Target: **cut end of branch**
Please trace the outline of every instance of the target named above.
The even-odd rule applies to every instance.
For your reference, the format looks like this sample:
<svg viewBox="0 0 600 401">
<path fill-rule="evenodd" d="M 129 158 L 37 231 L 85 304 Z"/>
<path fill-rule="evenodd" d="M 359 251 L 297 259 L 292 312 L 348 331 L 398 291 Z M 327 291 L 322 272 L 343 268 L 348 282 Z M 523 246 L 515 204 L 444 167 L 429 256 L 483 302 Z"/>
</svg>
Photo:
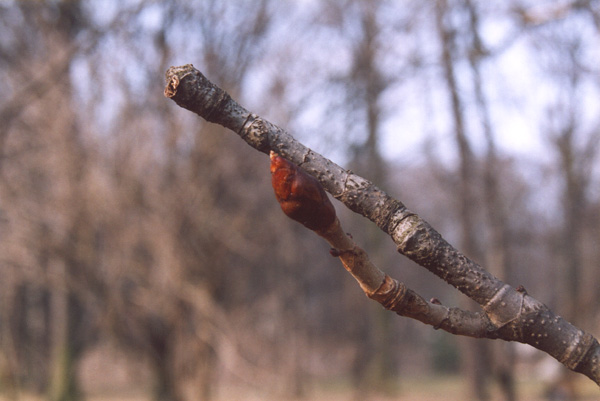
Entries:
<svg viewBox="0 0 600 401">
<path fill-rule="evenodd" d="M 170 67 L 166 72 L 165 76 L 166 82 L 166 86 L 164 92 L 165 97 L 172 98 L 176 95 L 177 91 L 181 78 L 185 76 L 195 70 L 194 66 L 191 64 L 187 64 L 185 65 L 176 67 L 174 66 Z"/>
<path fill-rule="evenodd" d="M 167 84 L 165 88 L 164 93 L 165 97 L 170 98 L 171 98 L 176 95 L 177 88 L 179 84 L 179 79 L 176 75 L 172 75 L 167 81 Z"/>
</svg>

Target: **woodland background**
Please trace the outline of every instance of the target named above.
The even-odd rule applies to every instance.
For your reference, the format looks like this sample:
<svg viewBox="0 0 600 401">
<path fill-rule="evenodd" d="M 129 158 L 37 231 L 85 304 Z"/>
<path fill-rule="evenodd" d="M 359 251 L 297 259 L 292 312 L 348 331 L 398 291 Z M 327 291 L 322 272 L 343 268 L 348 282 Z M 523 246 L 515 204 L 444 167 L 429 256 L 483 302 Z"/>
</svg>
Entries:
<svg viewBox="0 0 600 401">
<path fill-rule="evenodd" d="M 238 137 L 181 109 L 162 95 L 167 67 L 191 63 L 250 110 L 279 125 L 317 151 L 376 183 L 431 223 L 457 247 L 514 287 L 518 285 L 584 330 L 600 336 L 600 2 L 596 0 L 417 1 L 355 0 L 272 1 L 2 0 L 0 8 L 0 394 L 15 400 L 23 394 L 40 394 L 53 401 L 82 399 L 97 391 L 112 394 L 118 399 L 195 400 L 224 399 L 232 388 L 258 399 L 310 398 L 318 388 L 344 387 L 357 400 L 372 394 L 410 395 L 416 378 L 460 373 L 465 382 L 455 392 L 483 401 L 498 389 L 499 399 L 518 400 L 521 381 L 543 381 L 548 395 L 564 392 L 565 373 L 557 362 L 528 347 L 491 341 L 458 338 L 386 312 L 368 299 L 316 235 L 283 216 L 271 190 L 268 158 L 247 147 Z M 438 298 L 446 305 L 469 305 L 467 300 L 438 279 L 397 254 L 392 243 L 370 223 L 336 205 L 342 223 L 378 266 L 425 296 Z"/>
</svg>

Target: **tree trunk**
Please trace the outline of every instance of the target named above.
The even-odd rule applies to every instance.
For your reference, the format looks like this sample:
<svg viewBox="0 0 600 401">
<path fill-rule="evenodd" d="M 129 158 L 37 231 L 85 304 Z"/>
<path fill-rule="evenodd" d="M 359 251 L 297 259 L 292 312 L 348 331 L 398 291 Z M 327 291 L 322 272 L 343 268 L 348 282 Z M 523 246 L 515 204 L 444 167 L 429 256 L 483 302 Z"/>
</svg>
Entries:
<svg viewBox="0 0 600 401">
<path fill-rule="evenodd" d="M 436 13 L 436 23 L 441 43 L 441 60 L 444 78 L 450 98 L 451 112 L 454 124 L 455 138 L 459 154 L 459 190 L 457 194 L 458 198 L 461 227 L 461 246 L 467 256 L 477 261 L 483 261 L 482 253 L 478 243 L 475 222 L 475 175 L 476 167 L 472 150 L 466 134 L 462 111 L 463 107 L 460 97 L 454 69 L 454 38 L 455 32 L 447 21 L 449 12 L 445 0 L 437 2 Z M 463 358 L 464 368 L 470 384 L 472 395 L 476 400 L 483 401 L 490 399 L 487 384 L 491 356 L 488 344 L 477 340 L 463 338 L 460 342 Z"/>
<path fill-rule="evenodd" d="M 464 0 L 469 16 L 471 49 L 468 53 L 469 62 L 472 72 L 476 103 L 487 144 L 487 154 L 484 169 L 484 196 L 488 221 L 491 232 L 486 260 L 491 272 L 506 282 L 512 282 L 512 278 L 509 245 L 508 218 L 502 196 L 498 186 L 500 173 L 495 139 L 481 77 L 480 62 L 487 53 L 479 33 L 479 16 L 475 6 L 470 0 Z M 493 350 L 494 374 L 505 401 L 516 401 L 516 396 L 514 377 L 515 354 L 513 344 L 496 343 L 492 345 Z"/>
<path fill-rule="evenodd" d="M 55 280 L 52 285 L 51 290 L 52 347 L 51 374 L 49 388 L 49 397 L 51 401 L 77 401 L 81 399 L 76 371 L 78 351 L 73 337 L 78 334 L 74 332 L 74 319 L 76 319 L 74 307 L 66 284 L 67 276 L 64 263 L 59 262 L 50 265 Z"/>
</svg>

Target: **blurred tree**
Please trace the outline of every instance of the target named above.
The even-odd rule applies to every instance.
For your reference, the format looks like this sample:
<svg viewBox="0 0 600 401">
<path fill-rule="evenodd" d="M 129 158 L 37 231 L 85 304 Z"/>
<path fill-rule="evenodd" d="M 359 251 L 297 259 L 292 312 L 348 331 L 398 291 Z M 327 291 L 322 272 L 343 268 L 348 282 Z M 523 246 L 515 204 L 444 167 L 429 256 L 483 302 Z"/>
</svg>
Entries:
<svg viewBox="0 0 600 401">
<path fill-rule="evenodd" d="M 493 128 L 487 98 L 484 92 L 482 70 L 484 61 L 494 55 L 492 50 L 484 43 L 480 33 L 480 11 L 475 3 L 469 0 L 465 0 L 464 4 L 469 21 L 468 42 L 466 51 L 472 77 L 475 106 L 481 122 L 481 129 L 484 135 L 487 149 L 483 164 L 483 201 L 485 205 L 490 235 L 486 248 L 486 266 L 495 275 L 504 281 L 509 283 L 513 282 L 512 263 L 509 242 L 511 234 L 509 230 L 509 222 L 510 218 L 500 183 L 502 169 L 500 163 L 496 141 L 496 135 Z M 514 344 L 502 342 L 492 345 L 493 356 L 492 361 L 493 365 L 491 373 L 496 377 L 506 401 L 516 401 L 516 396 L 514 378 L 515 357 Z"/>
<path fill-rule="evenodd" d="M 5 247 L 5 258 L 9 264 L 21 269 L 28 268 L 36 279 L 21 276 L 23 295 L 39 297 L 39 303 L 20 302 L 18 296 L 11 303 L 15 326 L 23 328 L 13 333 L 17 350 L 33 350 L 34 358 L 26 352 L 15 355 L 24 364 L 27 380 L 39 391 L 47 389 L 51 400 L 74 400 L 80 397 L 75 371 L 83 351 L 93 340 L 93 311 L 77 285 L 83 280 L 94 262 L 93 230 L 89 223 L 86 206 L 81 200 L 88 156 L 74 107 L 75 93 L 69 75 L 75 55 L 82 44 L 76 39 L 86 24 L 80 2 L 58 2 L 51 4 L 22 2 L 9 11 L 28 25 L 36 27 L 25 42 L 7 43 L 7 52 L 14 55 L 13 74 L 22 77 L 21 82 L 33 82 L 23 93 L 17 92 L 23 88 L 12 88 L 15 99 L 29 99 L 13 111 L 22 118 L 11 121 L 9 114 L 4 134 L 2 196 L 7 218 L 4 231 L 13 241 L 23 235 L 25 242 L 16 246 L 15 242 Z M 22 46 L 15 50 L 14 45 Z"/>
<path fill-rule="evenodd" d="M 356 9 L 356 22 L 348 25 L 358 29 L 357 40 L 351 46 L 351 64 L 345 82 L 348 115 L 358 114 L 361 127 L 364 132 L 351 147 L 350 164 L 352 168 L 370 177 L 381 185 L 385 184 L 385 170 L 379 147 L 383 119 L 381 107 L 382 97 L 389 83 L 378 62 L 384 49 L 381 44 L 382 36 L 378 16 L 383 12 L 382 1 L 371 2 L 355 1 L 348 5 Z M 392 344 L 393 335 L 391 320 L 393 316 L 377 305 L 366 304 L 357 306 L 360 311 L 359 318 L 354 321 L 355 329 L 359 334 L 353 368 L 354 384 L 357 388 L 356 399 L 364 399 L 367 389 L 377 389 L 384 392 L 392 388 L 392 380 L 396 378 L 395 363 L 393 356 L 388 351 Z M 383 233 L 371 224 L 363 220 L 360 226 L 353 229 L 370 253 L 373 261 L 378 265 L 385 265 L 386 261 L 382 249 L 385 239 Z"/>
<path fill-rule="evenodd" d="M 456 194 L 461 234 L 460 246 L 468 257 L 477 261 L 484 261 L 482 246 L 479 240 L 481 237 L 480 226 L 476 223 L 478 219 L 476 213 L 478 203 L 476 192 L 479 183 L 478 170 L 473 150 L 467 135 L 465 122 L 463 101 L 461 97 L 455 70 L 457 61 L 456 42 L 460 33 L 452 24 L 453 11 L 446 0 L 436 2 L 436 22 L 441 44 L 440 62 L 450 102 L 455 139 L 458 150 L 458 185 Z M 490 374 L 491 354 L 487 343 L 473 339 L 465 338 L 461 340 L 464 371 L 469 379 L 472 395 L 476 400 L 484 401 L 489 399 L 488 378 Z"/>
<path fill-rule="evenodd" d="M 552 77 L 556 85 L 556 95 L 547 103 L 546 120 L 540 125 L 554 154 L 556 175 L 560 186 L 560 200 L 562 224 L 557 233 L 556 244 L 557 260 L 560 260 L 559 269 L 558 293 L 562 294 L 561 303 L 565 305 L 563 313 L 572 321 L 585 327 L 587 323 L 597 317 L 598 309 L 594 303 L 586 302 L 590 289 L 585 283 L 595 281 L 593 277 L 598 275 L 595 268 L 587 268 L 596 262 L 588 257 L 585 251 L 586 243 L 585 239 L 594 228 L 590 227 L 586 217 L 590 213 L 591 187 L 600 147 L 600 133 L 595 122 L 591 128 L 587 128 L 582 88 L 590 73 L 595 67 L 587 68 L 589 54 L 582 31 L 573 30 L 571 24 L 582 17 L 574 15 L 572 21 L 550 20 L 540 36 L 538 45 L 547 48 L 547 56 L 542 61 L 541 67 Z M 573 375 L 568 372 L 564 372 L 568 379 L 561 377 L 550 392 L 559 391 L 558 387 L 565 387 L 568 391 L 567 399 L 577 399 L 576 388 Z M 586 12 L 588 7 L 582 7 Z"/>
<path fill-rule="evenodd" d="M 108 163 L 118 166 L 113 171 L 119 211 L 110 227 L 118 227 L 121 213 L 134 219 L 132 225 L 123 227 L 114 234 L 121 236 L 120 244 L 110 242 L 109 248 L 130 250 L 130 254 L 119 258 L 118 266 L 131 266 L 131 271 L 115 271 L 120 288 L 114 296 L 114 311 L 110 320 L 113 332 L 122 343 L 147 357 L 152 367 L 155 379 L 154 398 L 160 400 L 211 399 L 216 382 L 217 360 L 215 352 L 222 346 L 215 330 L 233 334 L 234 326 L 214 318 L 230 313 L 232 308 L 249 301 L 247 291 L 255 291 L 253 286 L 240 286 L 229 278 L 228 269 L 245 264 L 247 269 L 237 272 L 238 279 L 245 276 L 248 284 L 257 280 L 252 273 L 257 273 L 258 261 L 266 251 L 250 245 L 256 233 L 250 220 L 238 214 L 241 209 L 259 208 L 263 198 L 269 196 L 267 165 L 262 175 L 257 173 L 257 160 L 238 156 L 239 145 L 210 126 L 194 128 L 169 116 L 163 104 L 140 105 L 129 104 L 122 110 L 120 132 L 135 132 L 138 125 L 147 127 L 146 132 L 138 134 L 141 141 L 150 140 L 143 157 L 137 143 L 130 138 L 115 137 L 115 147 L 122 153 Z M 188 35 L 197 35 L 201 61 L 232 93 L 240 94 L 248 66 L 268 29 L 269 13 L 267 1 L 242 9 L 235 5 L 209 1 L 193 5 L 179 1 L 165 6 L 160 12 L 165 16 L 154 41 L 161 61 L 166 62 L 172 49 L 170 33 L 175 25 L 189 26 Z M 161 138 L 160 132 L 153 132 L 147 121 L 165 122 L 168 133 L 164 149 L 153 138 Z M 252 190 L 262 180 L 264 190 Z M 165 164 L 155 162 L 157 151 Z M 237 182 L 236 190 L 229 185 Z"/>
</svg>

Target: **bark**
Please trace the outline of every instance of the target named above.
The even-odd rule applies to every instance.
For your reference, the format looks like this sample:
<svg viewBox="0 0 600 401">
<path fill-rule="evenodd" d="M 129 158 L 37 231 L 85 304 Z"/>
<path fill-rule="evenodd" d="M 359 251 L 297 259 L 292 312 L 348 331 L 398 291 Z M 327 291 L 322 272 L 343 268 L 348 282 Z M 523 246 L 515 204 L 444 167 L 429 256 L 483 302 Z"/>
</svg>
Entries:
<svg viewBox="0 0 600 401">
<path fill-rule="evenodd" d="M 444 280 L 478 303 L 483 311 L 474 313 L 444 306 L 436 302 L 426 302 L 398 282 L 374 269 L 360 270 L 360 283 L 387 308 L 400 314 L 412 317 L 454 334 L 526 343 L 551 355 L 570 369 L 584 374 L 600 385 L 600 346 L 594 337 L 556 315 L 545 305 L 527 294 L 523 288 L 517 290 L 498 279 L 461 253 L 446 241 L 428 223 L 367 180 L 341 167 L 303 145 L 282 129 L 243 108 L 225 92 L 212 83 L 190 64 L 179 67 L 171 67 L 167 72 L 165 94 L 179 105 L 199 115 L 208 121 L 222 125 L 235 132 L 251 146 L 267 155 L 272 150 L 298 166 L 318 180 L 327 191 L 353 211 L 367 217 L 394 240 L 399 252 Z"/>
</svg>

